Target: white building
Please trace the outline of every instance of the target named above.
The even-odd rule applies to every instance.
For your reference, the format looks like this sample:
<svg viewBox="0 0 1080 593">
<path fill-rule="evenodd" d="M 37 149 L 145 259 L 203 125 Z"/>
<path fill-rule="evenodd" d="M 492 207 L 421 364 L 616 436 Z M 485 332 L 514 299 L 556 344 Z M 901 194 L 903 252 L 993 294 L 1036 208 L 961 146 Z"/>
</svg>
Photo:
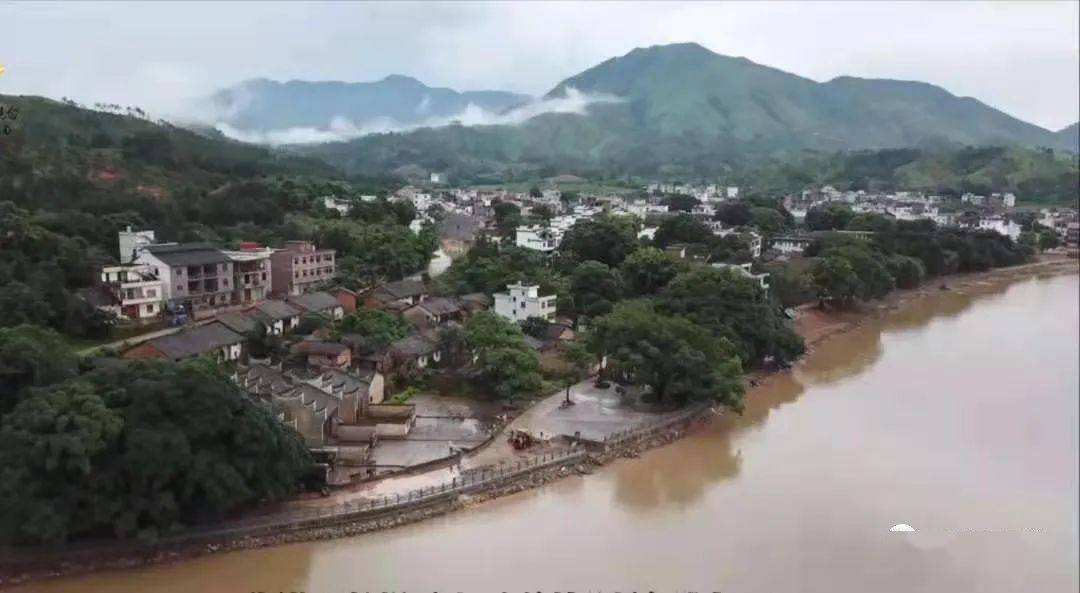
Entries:
<svg viewBox="0 0 1080 593">
<path fill-rule="evenodd" d="M 431 172 L 429 176 L 429 180 L 431 184 L 441 184 L 443 181 L 443 176 L 439 173 L 435 172 Z"/>
<path fill-rule="evenodd" d="M 515 243 L 517 246 L 535 250 L 547 253 L 553 252 L 558 246 L 561 239 L 562 233 L 558 230 L 538 225 L 522 226 L 517 227 L 515 237 Z"/>
<path fill-rule="evenodd" d="M 351 205 L 349 202 L 337 199 L 334 195 L 330 195 L 322 197 L 323 203 L 325 208 L 338 211 L 343 216 L 347 215 L 351 209 Z"/>
<path fill-rule="evenodd" d="M 711 263 L 712 268 L 723 270 L 730 270 L 744 277 L 754 280 L 762 289 L 767 291 L 769 288 L 769 273 L 755 274 L 752 271 L 752 267 L 751 263 L 739 264 L 718 263 Z"/>
<path fill-rule="evenodd" d="M 494 294 L 494 312 L 509 321 L 520 322 L 531 317 L 538 317 L 549 321 L 555 318 L 557 295 L 540 296 L 538 285 L 525 285 L 521 283 L 507 285 L 508 292 Z"/>
<path fill-rule="evenodd" d="M 118 235 L 119 253 L 119 260 L 121 264 L 129 264 L 134 261 L 135 251 L 142 247 L 156 243 L 154 230 L 138 231 L 133 231 L 129 225 L 125 230 L 119 231 Z"/>
<path fill-rule="evenodd" d="M 120 317 L 133 320 L 151 319 L 158 316 L 162 309 L 163 291 L 162 282 L 158 277 L 156 268 L 148 265 L 103 266 L 101 273 L 101 280 L 120 304 L 116 312 Z"/>
<path fill-rule="evenodd" d="M 801 255 L 806 248 L 811 243 L 811 239 L 807 237 L 780 236 L 772 239 L 771 244 L 771 248 L 783 254 L 794 254 Z"/>
<path fill-rule="evenodd" d="M 739 188 L 736 186 L 727 186 L 725 194 L 728 199 L 737 199 L 739 192 Z"/>
<path fill-rule="evenodd" d="M 1014 241 L 1018 240 L 1022 230 L 1020 225 L 1010 220 L 995 216 L 993 217 L 980 218 L 978 225 L 979 230 L 991 230 L 1008 237 Z"/>
</svg>

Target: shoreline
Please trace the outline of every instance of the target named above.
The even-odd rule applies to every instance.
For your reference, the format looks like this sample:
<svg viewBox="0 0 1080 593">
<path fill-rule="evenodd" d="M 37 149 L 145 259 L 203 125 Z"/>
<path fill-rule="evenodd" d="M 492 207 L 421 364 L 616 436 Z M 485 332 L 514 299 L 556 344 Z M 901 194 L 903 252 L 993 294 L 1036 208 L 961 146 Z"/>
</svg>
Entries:
<svg viewBox="0 0 1080 593">
<path fill-rule="evenodd" d="M 486 485 L 477 492 L 462 492 L 405 510 L 397 510 L 374 516 L 350 519 L 344 518 L 269 534 L 222 538 L 217 542 L 182 545 L 172 550 L 111 553 L 109 549 L 100 549 L 102 557 L 82 562 L 65 559 L 64 549 L 59 550 L 55 557 L 24 563 L 38 566 L 0 567 L 0 589 L 42 580 L 158 564 L 177 563 L 209 554 L 349 537 L 417 522 L 474 506 L 490 500 L 539 487 L 571 475 L 587 475 L 617 459 L 637 457 L 645 451 L 662 446 L 690 434 L 695 426 L 714 417 L 716 413 L 706 409 L 655 434 L 645 434 L 638 440 L 603 451 L 590 452 L 580 459 L 538 469 L 500 484 Z M 822 311 L 812 304 L 796 307 L 795 327 L 806 343 L 806 356 L 829 339 L 856 329 L 868 321 L 882 317 L 924 297 L 943 293 L 937 286 L 943 283 L 953 290 L 993 284 L 998 285 L 1032 277 L 1065 275 L 1080 272 L 1078 259 L 1048 258 L 1019 266 L 938 278 L 918 288 L 894 291 L 881 300 L 862 304 L 855 309 L 844 311 Z M 747 397 L 753 397 L 754 388 L 791 369 L 747 373 L 744 378 L 748 385 Z"/>
</svg>

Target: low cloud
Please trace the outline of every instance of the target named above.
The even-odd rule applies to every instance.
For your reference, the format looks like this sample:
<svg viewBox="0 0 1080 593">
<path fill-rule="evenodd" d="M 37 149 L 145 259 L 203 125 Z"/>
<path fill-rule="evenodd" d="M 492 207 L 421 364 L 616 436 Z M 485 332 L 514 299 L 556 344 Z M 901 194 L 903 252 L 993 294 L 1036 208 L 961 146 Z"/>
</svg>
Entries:
<svg viewBox="0 0 1080 593">
<path fill-rule="evenodd" d="M 304 126 L 264 131 L 243 130 L 223 121 L 243 109 L 243 105 L 231 104 L 213 126 L 227 137 L 244 142 L 271 145 L 327 143 L 345 141 L 372 134 L 409 131 L 422 128 L 434 128 L 452 125 L 474 126 L 489 125 L 518 125 L 538 116 L 551 113 L 585 115 L 590 105 L 622 101 L 618 97 L 602 94 L 587 94 L 568 87 L 564 96 L 534 100 L 500 113 L 489 111 L 471 103 L 459 113 L 448 117 L 432 117 L 415 123 L 405 124 L 389 118 L 379 118 L 358 123 L 339 116 L 333 117 L 326 127 L 321 128 Z"/>
</svg>

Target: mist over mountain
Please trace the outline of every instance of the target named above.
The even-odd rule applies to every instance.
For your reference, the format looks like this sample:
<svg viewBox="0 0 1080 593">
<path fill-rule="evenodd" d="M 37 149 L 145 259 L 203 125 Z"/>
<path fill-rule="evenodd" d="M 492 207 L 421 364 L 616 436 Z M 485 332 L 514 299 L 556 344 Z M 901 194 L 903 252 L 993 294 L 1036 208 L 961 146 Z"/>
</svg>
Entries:
<svg viewBox="0 0 1080 593">
<path fill-rule="evenodd" d="M 693 42 L 636 49 L 621 57 L 612 58 L 563 81 L 544 96 L 543 101 L 554 101 L 575 95 L 611 97 L 617 100 L 590 103 L 579 113 L 542 113 L 514 125 L 475 126 L 453 125 L 401 133 L 375 134 L 346 142 L 298 149 L 352 171 L 372 172 L 412 165 L 488 176 L 531 167 L 552 167 L 580 172 L 655 174 L 684 172 L 710 174 L 747 160 L 785 156 L 806 150 L 837 151 L 905 148 L 945 149 L 966 146 L 1014 146 L 1077 149 L 1066 132 L 1053 132 L 1020 120 L 969 97 L 958 97 L 941 88 L 922 82 L 841 77 L 821 83 L 744 59 L 719 55 Z"/>
<path fill-rule="evenodd" d="M 1080 152 L 1080 121 L 1064 128 L 1054 134 L 1058 139 L 1061 146 L 1075 152 Z"/>
<path fill-rule="evenodd" d="M 446 121 L 472 110 L 484 113 L 499 113 L 528 101 L 529 96 L 507 92 L 486 90 L 461 92 L 446 88 L 430 87 L 409 76 L 391 75 L 374 82 L 302 81 L 281 82 L 264 79 L 249 80 L 215 93 L 209 98 L 209 108 L 219 129 L 229 135 L 266 143 L 277 144 L 276 140 L 299 142 L 314 142 L 348 138 L 372 132 L 402 129 L 430 122 Z"/>
</svg>

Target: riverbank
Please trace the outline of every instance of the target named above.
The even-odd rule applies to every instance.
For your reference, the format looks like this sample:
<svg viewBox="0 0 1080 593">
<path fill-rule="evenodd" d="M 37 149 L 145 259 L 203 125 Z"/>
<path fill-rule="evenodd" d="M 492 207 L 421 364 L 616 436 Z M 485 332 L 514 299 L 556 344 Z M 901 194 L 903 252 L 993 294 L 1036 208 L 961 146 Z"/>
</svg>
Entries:
<svg viewBox="0 0 1080 593">
<path fill-rule="evenodd" d="M 90 562 L 80 564 L 74 556 L 67 556 L 67 562 L 18 575 L 22 581 L 104 569 L 111 569 L 177 561 L 216 552 L 267 547 L 296 542 L 341 538 L 412 523 L 478 504 L 484 501 L 544 485 L 569 476 L 588 473 L 621 457 L 633 457 L 645 450 L 663 445 L 696 431 L 693 423 L 682 422 L 656 434 L 590 454 L 582 458 L 556 463 L 510 476 L 505 480 L 483 482 L 480 487 L 446 497 L 433 496 L 423 504 L 388 514 L 376 514 L 348 520 L 335 519 L 297 529 L 283 530 L 250 537 L 228 537 L 179 549 L 108 558 L 104 554 Z M 855 328 L 868 320 L 886 314 L 922 297 L 941 294 L 939 278 L 929 286 L 911 291 L 898 291 L 882 302 L 874 303 L 857 311 L 827 313 L 809 309 L 801 310 L 795 322 L 811 350 L 820 347 L 825 341 Z M 1020 267 L 943 279 L 952 291 L 988 290 L 1020 278 L 1077 272 L 1076 260 L 1038 262 Z M 746 397 L 754 398 L 759 391 L 752 388 Z M 14 580 L 0 580 L 0 584 L 14 584 Z"/>
</svg>

